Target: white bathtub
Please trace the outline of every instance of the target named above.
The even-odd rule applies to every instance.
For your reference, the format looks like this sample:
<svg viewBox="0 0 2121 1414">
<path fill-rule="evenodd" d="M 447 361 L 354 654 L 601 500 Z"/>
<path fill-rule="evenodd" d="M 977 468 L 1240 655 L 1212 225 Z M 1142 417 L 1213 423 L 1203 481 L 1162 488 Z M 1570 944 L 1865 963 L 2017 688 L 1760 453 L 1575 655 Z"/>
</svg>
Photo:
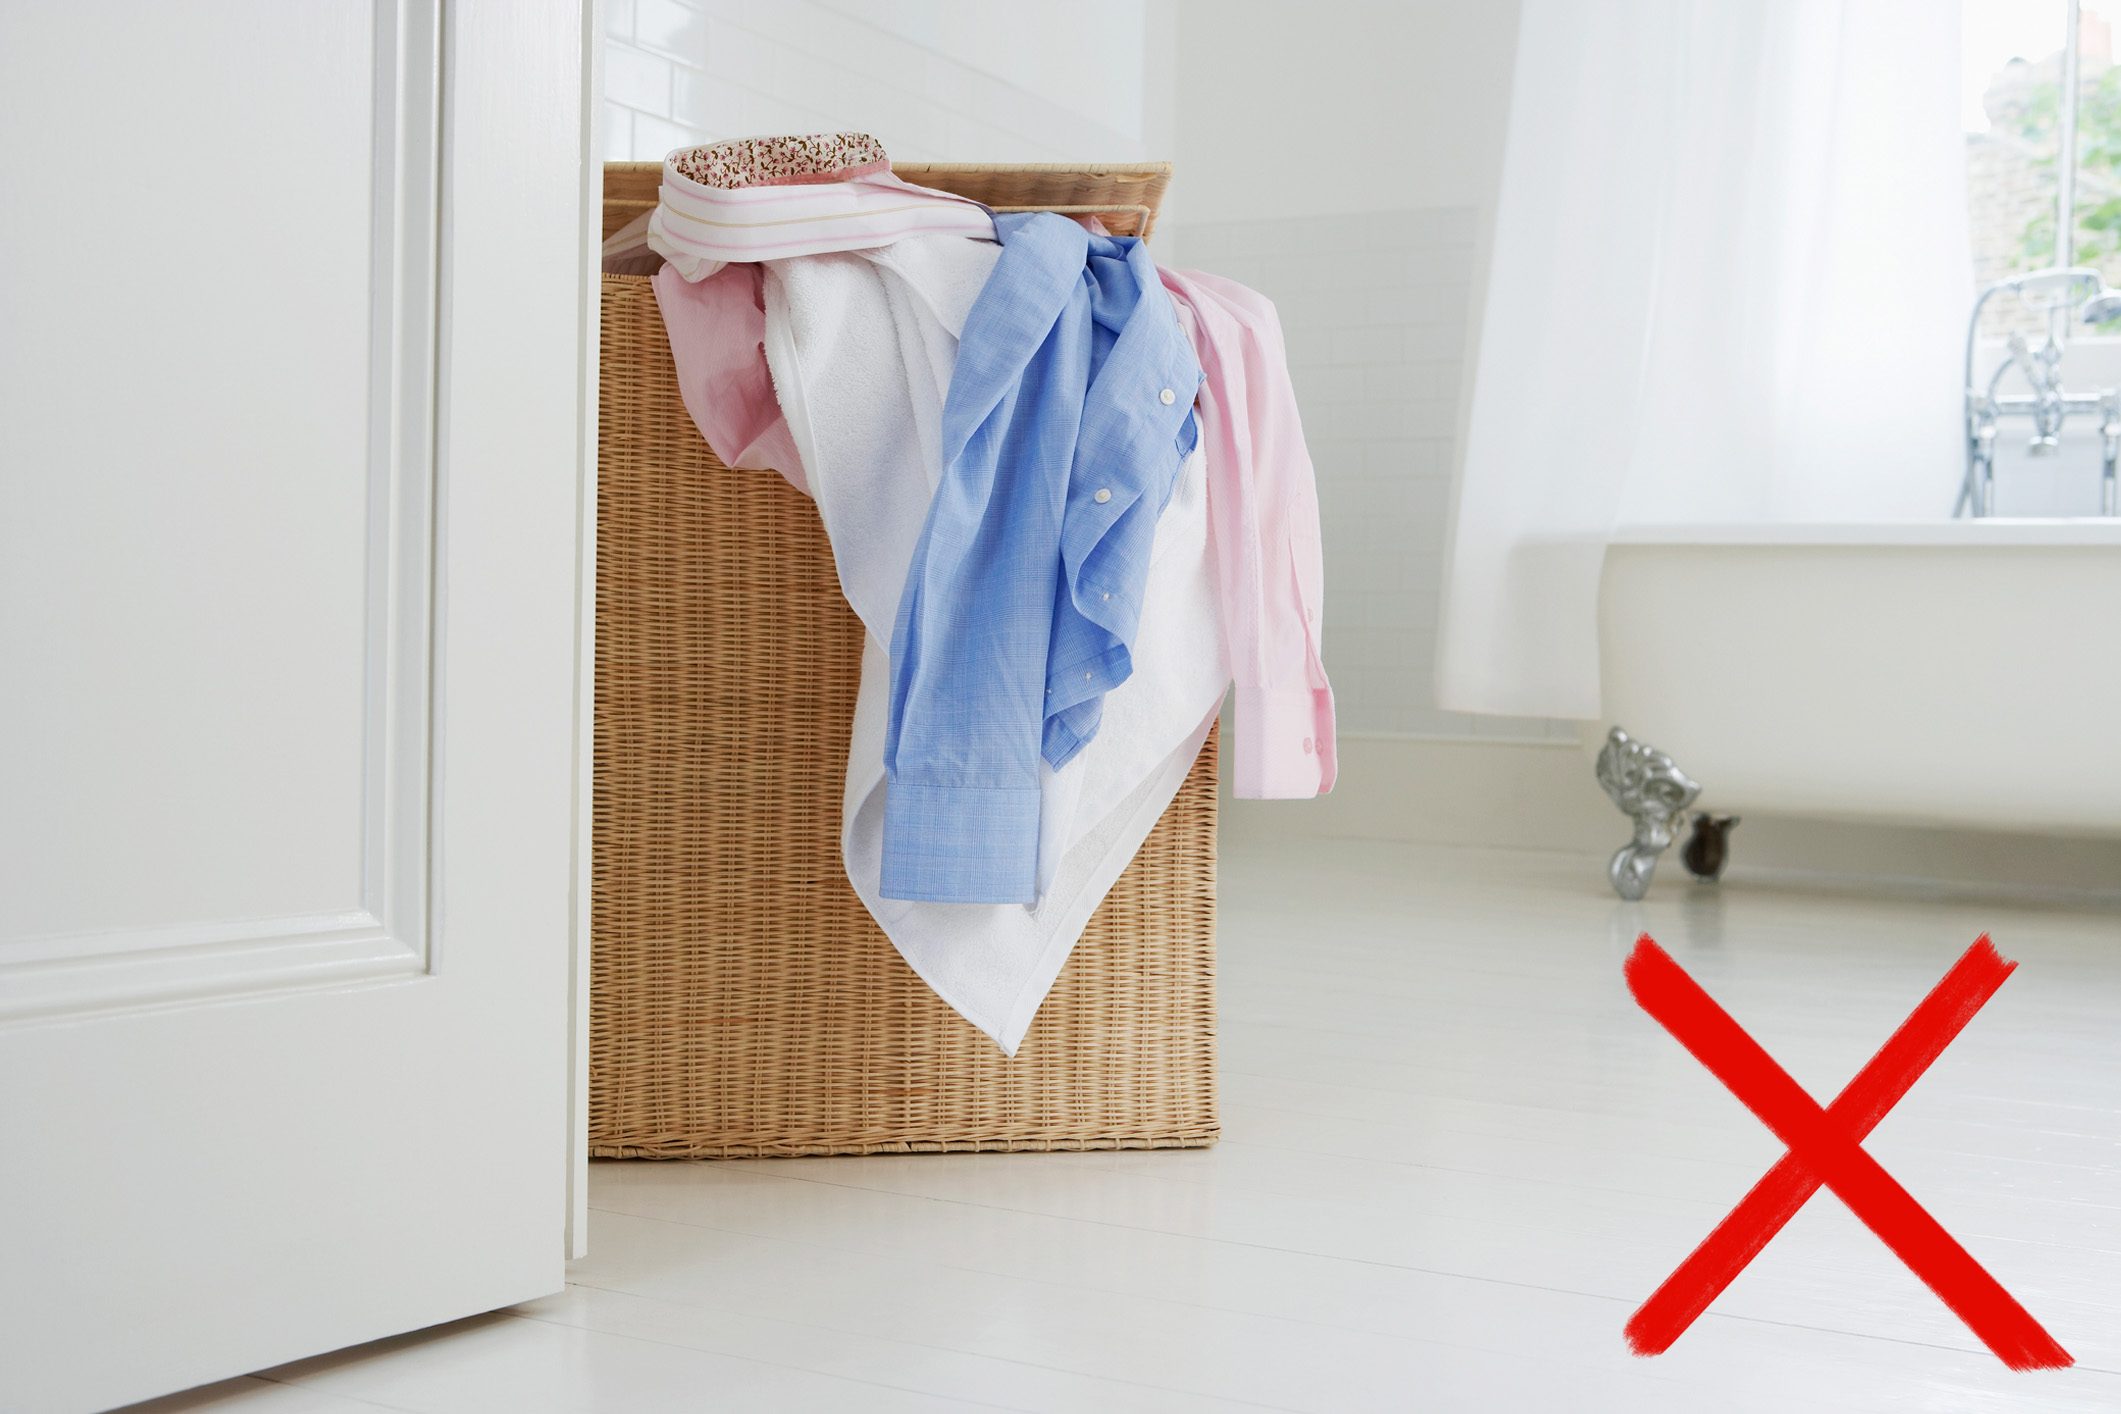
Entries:
<svg viewBox="0 0 2121 1414">
<path fill-rule="evenodd" d="M 1702 807 L 2084 834 L 2121 834 L 2121 525 L 2107 520 L 1993 520 L 1979 522 L 1671 528 L 1634 532 L 1608 549 L 1598 607 L 1606 720 L 1666 754 L 1702 787 Z"/>
</svg>

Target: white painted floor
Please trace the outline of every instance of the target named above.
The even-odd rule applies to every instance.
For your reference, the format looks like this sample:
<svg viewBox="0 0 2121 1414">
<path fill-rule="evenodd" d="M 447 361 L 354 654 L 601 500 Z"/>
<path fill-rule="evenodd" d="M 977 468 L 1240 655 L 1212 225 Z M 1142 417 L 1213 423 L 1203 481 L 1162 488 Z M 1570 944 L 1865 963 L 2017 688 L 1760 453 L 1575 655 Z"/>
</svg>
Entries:
<svg viewBox="0 0 2121 1414">
<path fill-rule="evenodd" d="M 734 1409 L 1319 1410 L 2121 1409 L 2121 916 L 2078 908 L 1812 893 L 1761 881 L 1692 886 L 1671 861 L 1646 905 L 1617 904 L 1593 860 L 1373 844 L 1306 844 L 1225 854 L 1224 1142 L 1202 1152 L 955 1156 L 596 1166 L 591 1246 L 564 1294 L 503 1313 L 293 1366 L 141 1408 L 282 1411 L 578 1411 Z M 1620 1330 L 1630 1312 L 1780 1153 L 1780 1145 L 1629 1000 L 1620 977 L 1625 950 L 1647 928 L 1822 1101 L 1840 1087 L 1968 944 L 1985 930 L 2022 968 L 1876 1132 L 1869 1148 L 2075 1355 L 2075 1370 L 2010 1373 L 1830 1195 L 1819 1195 L 1667 1356 L 1627 1355 Z"/>
</svg>

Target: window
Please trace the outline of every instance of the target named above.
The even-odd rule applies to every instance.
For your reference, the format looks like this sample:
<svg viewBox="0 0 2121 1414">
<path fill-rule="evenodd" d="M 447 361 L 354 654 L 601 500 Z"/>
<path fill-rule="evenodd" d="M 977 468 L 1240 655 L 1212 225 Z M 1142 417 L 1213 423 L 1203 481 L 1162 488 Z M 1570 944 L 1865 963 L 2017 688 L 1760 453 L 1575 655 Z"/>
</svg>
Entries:
<svg viewBox="0 0 2121 1414">
<path fill-rule="evenodd" d="M 2060 265 L 2092 266 L 2121 288 L 2121 71 L 2114 58 L 2114 20 L 2121 15 L 2121 0 L 1964 0 L 1963 105 L 1974 273 L 1977 288 L 2014 274 Z M 2019 330 L 2030 336 L 2046 331 L 2046 317 L 2007 296 L 1993 301 L 1983 316 L 1982 334 L 1999 339 Z M 2064 153 L 2071 106 L 2076 119 L 2074 169 L 2064 171 Z M 2070 190 L 2074 218 L 2066 232 L 2057 230 L 2064 190 Z M 2100 334 L 2121 334 L 2121 318 L 2097 327 Z"/>
</svg>

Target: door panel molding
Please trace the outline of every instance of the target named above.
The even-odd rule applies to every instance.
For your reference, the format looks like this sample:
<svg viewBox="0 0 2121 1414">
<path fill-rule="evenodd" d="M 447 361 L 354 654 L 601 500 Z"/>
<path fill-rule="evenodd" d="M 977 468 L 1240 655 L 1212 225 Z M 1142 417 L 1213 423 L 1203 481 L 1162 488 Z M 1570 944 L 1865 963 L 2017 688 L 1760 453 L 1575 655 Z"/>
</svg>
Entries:
<svg viewBox="0 0 2121 1414">
<path fill-rule="evenodd" d="M 265 919 L 213 920 L 0 941 L 0 1025 L 424 973 L 432 963 L 431 846 L 434 830 L 435 627 L 440 603 L 436 558 L 437 459 L 443 67 L 441 0 L 377 0 L 375 6 L 363 671 L 360 907 Z"/>
<path fill-rule="evenodd" d="M 238 923 L 191 925 L 126 933 L 40 939 L 12 947 L 8 964 L 0 970 L 0 1024 L 77 1019 L 113 1011 L 226 999 L 266 991 L 416 976 L 426 970 L 423 955 L 367 912 Z"/>
</svg>

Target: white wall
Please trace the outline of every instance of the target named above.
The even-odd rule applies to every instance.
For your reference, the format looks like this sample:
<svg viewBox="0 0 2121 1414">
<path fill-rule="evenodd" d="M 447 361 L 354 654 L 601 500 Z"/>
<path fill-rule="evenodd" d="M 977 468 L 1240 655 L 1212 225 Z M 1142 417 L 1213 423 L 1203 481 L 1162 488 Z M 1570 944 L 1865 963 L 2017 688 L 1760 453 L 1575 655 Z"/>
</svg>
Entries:
<svg viewBox="0 0 2121 1414">
<path fill-rule="evenodd" d="M 1188 220 L 1250 220 L 1270 209 L 1317 214 L 1442 207 L 1486 208 L 1494 199 L 1514 55 L 1517 3 L 1508 0 L 1178 0 L 1181 197 Z"/>
<path fill-rule="evenodd" d="M 1073 0 L 1066 6 L 998 4 L 990 0 L 606 0 L 605 151 L 610 159 L 657 160 L 676 147 L 728 137 L 854 129 L 876 134 L 896 160 L 1139 160 L 1147 154 L 1160 102 L 1146 93 L 1144 56 L 1152 23 L 1150 0 Z"/>
<path fill-rule="evenodd" d="M 1175 178 L 1165 229 L 1178 264 L 1218 270 L 1274 298 L 1281 314 L 1319 484 L 1327 563 L 1327 651 L 1344 733 L 1572 741 L 1573 725 L 1444 713 L 1434 702 L 1433 665 L 1445 538 L 1484 252 L 1499 176 L 1516 32 L 1515 0 L 1313 0 L 1178 0 Z"/>
</svg>

